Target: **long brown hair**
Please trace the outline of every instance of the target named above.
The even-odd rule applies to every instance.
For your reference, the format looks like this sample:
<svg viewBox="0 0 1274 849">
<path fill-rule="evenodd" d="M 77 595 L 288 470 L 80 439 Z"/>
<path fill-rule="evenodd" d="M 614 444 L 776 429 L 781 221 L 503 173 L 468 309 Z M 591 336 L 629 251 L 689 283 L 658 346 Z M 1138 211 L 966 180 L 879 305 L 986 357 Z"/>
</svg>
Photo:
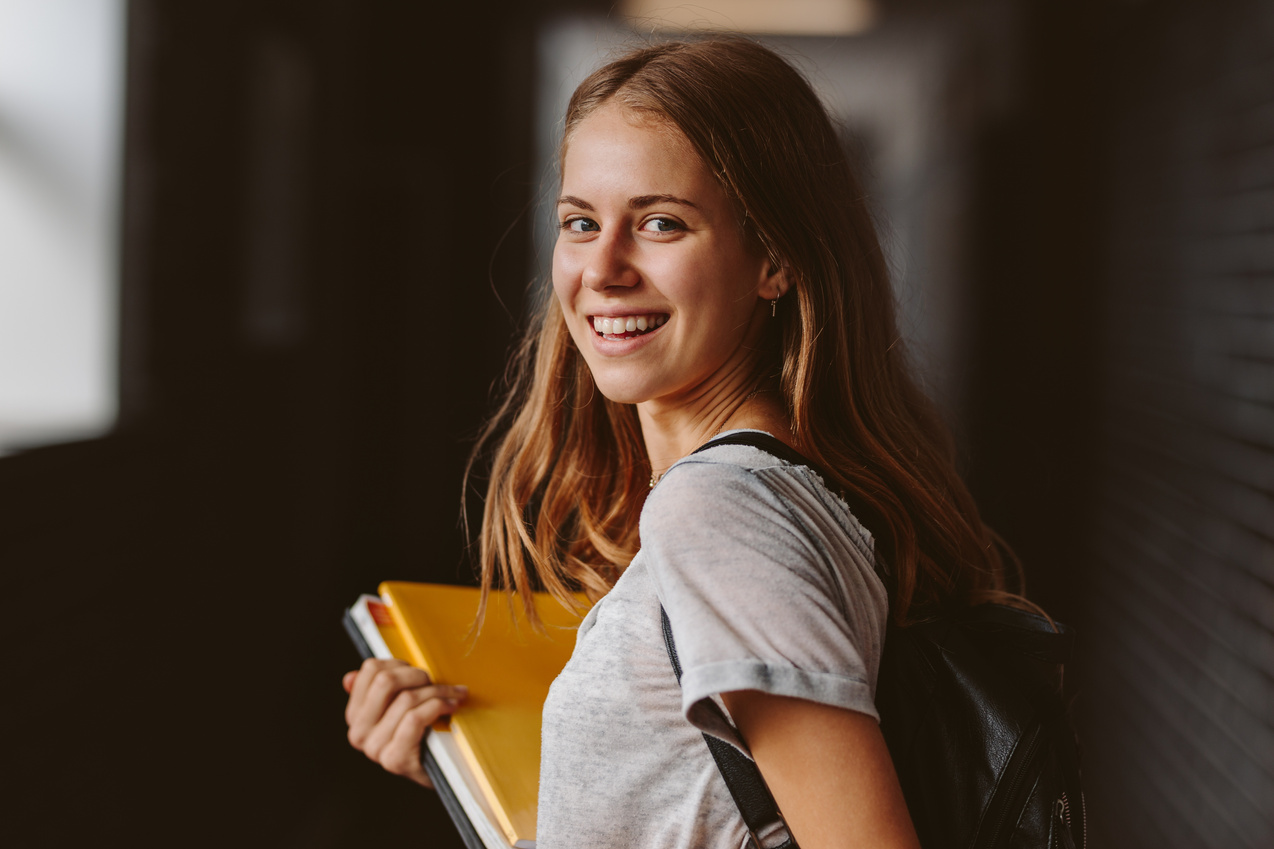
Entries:
<svg viewBox="0 0 1274 849">
<path fill-rule="evenodd" d="M 875 540 L 878 566 L 890 591 L 892 616 L 904 624 L 951 605 L 1011 597 L 998 539 L 983 521 L 955 467 L 948 431 L 911 376 L 898 331 L 887 265 L 862 191 L 826 112 L 802 74 L 773 52 L 744 38 L 717 37 L 699 41 L 666 43 L 639 49 L 595 71 L 577 88 L 567 110 L 561 156 L 580 122 L 609 100 L 680 129 L 736 205 L 746 232 L 788 276 L 791 293 L 780 302 L 774 369 L 798 449 L 827 472 Z M 635 408 L 602 398 L 566 328 L 555 298 L 550 296 L 510 365 L 505 399 L 479 439 L 469 469 L 487 446 L 495 445 L 478 543 L 482 587 L 507 586 L 529 606 L 533 589 L 545 589 L 564 599 L 578 589 L 595 599 L 607 591 L 639 548 L 637 529 L 649 473 Z"/>
</svg>

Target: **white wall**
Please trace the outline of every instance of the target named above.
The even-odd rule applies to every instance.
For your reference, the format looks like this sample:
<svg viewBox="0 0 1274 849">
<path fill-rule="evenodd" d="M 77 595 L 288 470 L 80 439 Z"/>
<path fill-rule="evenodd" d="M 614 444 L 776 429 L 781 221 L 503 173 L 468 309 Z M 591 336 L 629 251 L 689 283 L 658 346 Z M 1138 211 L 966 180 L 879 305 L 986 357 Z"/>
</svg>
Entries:
<svg viewBox="0 0 1274 849">
<path fill-rule="evenodd" d="M 24 446 L 96 435 L 112 426 L 117 408 L 117 262 L 124 58 L 124 0 L 0 0 L 0 453 Z"/>
</svg>

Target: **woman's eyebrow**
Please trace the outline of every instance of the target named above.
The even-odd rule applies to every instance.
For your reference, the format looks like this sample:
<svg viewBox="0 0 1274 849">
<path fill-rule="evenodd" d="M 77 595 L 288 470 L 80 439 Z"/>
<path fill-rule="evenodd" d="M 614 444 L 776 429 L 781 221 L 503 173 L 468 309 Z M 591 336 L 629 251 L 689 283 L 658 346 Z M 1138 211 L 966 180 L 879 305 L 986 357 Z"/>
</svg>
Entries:
<svg viewBox="0 0 1274 849">
<path fill-rule="evenodd" d="M 629 208 L 635 210 L 642 209 L 663 203 L 677 204 L 697 209 L 697 205 L 691 201 L 671 194 L 652 194 L 633 197 L 628 202 Z M 589 211 L 595 211 L 595 207 L 588 202 L 575 196 L 563 195 L 557 199 L 557 206 L 565 205 L 572 206 Z"/>
<path fill-rule="evenodd" d="M 667 203 L 677 204 L 687 206 L 691 208 L 697 208 L 696 204 L 689 200 L 670 194 L 653 194 L 634 197 L 629 200 L 628 204 L 629 208 L 634 210 L 641 209 L 660 204 Z"/>
</svg>

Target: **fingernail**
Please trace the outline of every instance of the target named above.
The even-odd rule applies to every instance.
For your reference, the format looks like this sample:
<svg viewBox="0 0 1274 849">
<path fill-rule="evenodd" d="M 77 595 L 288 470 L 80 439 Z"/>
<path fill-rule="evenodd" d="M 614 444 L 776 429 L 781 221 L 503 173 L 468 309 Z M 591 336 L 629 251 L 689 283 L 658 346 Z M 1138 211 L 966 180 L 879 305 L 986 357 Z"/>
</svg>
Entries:
<svg viewBox="0 0 1274 849">
<path fill-rule="evenodd" d="M 455 698 L 460 699 L 466 698 L 469 692 L 467 686 L 461 685 L 457 685 L 452 688 L 452 691 Z"/>
</svg>

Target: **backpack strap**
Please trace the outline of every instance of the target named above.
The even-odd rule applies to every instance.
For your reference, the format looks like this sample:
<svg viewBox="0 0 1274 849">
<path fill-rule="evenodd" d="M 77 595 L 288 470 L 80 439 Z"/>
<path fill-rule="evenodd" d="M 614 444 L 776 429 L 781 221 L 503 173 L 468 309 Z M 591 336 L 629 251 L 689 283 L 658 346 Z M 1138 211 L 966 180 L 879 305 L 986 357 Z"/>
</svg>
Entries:
<svg viewBox="0 0 1274 849">
<path fill-rule="evenodd" d="M 818 473 L 825 481 L 829 479 L 823 470 L 797 451 L 769 433 L 758 431 L 741 431 L 715 437 L 693 451 L 693 455 L 711 448 L 723 445 L 744 445 L 756 448 L 795 465 L 806 466 Z"/>
<path fill-rule="evenodd" d="M 755 849 L 763 849 L 761 834 L 775 831 L 776 824 L 786 835 L 782 842 L 765 849 L 800 849 L 783 821 L 782 816 L 755 763 L 738 749 L 721 739 L 704 733 L 703 737 L 750 833 Z M 660 609 L 663 634 L 666 648 L 679 685 L 682 673 L 668 616 L 661 604 Z M 714 701 L 707 699 L 704 705 L 721 721 L 730 726 L 728 718 Z"/>
</svg>

